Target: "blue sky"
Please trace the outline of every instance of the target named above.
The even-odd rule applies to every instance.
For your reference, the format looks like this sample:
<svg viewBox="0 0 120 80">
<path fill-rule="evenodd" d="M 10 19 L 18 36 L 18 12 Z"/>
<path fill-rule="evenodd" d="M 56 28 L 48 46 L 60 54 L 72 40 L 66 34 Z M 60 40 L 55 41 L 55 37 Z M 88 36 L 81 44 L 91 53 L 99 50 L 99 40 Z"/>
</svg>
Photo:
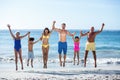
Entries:
<svg viewBox="0 0 120 80">
<path fill-rule="evenodd" d="M 97 29 L 99 29 L 100 28 L 102 23 L 104 22 L 106 24 L 105 29 L 115 29 L 120 30 L 120 0 L 0 0 L 0 29 L 7 29 L 6 24 L 11 24 L 12 28 L 15 29 L 44 29 L 42 28 L 47 27 L 51 28 L 52 22 L 54 20 L 56 20 L 56 27 L 60 28 L 61 24 L 63 22 L 67 24 L 67 29 L 88 29 L 92 26 L 93 26 Z"/>
</svg>

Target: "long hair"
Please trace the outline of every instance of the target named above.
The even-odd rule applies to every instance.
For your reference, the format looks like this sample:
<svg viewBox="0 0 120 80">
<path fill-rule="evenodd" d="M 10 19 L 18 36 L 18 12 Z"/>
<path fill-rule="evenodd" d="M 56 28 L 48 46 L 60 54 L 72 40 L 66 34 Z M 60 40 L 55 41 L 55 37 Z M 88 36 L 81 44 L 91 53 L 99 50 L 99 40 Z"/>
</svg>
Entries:
<svg viewBox="0 0 120 80">
<path fill-rule="evenodd" d="M 50 32 L 50 30 L 46 27 L 43 32 L 44 36 L 45 34 L 45 30 L 48 30 L 48 35 Z"/>
</svg>

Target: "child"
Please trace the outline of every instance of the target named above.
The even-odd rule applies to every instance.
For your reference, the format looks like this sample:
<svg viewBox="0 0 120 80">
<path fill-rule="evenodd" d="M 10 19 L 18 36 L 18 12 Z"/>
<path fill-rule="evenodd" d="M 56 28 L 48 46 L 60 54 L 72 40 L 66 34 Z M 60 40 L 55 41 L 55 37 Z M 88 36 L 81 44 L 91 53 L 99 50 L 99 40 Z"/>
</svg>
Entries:
<svg viewBox="0 0 120 80">
<path fill-rule="evenodd" d="M 9 23 L 7 26 L 9 29 L 11 35 L 14 40 L 14 47 L 15 57 L 16 71 L 18 70 L 18 65 L 17 67 L 18 59 L 18 55 L 19 55 L 21 64 L 21 68 L 23 71 L 23 65 L 22 54 L 21 43 L 21 39 L 27 36 L 30 32 L 29 32 L 26 34 L 22 36 L 20 36 L 20 32 L 16 32 L 16 36 L 12 33 Z"/>
<path fill-rule="evenodd" d="M 49 38 L 52 31 L 51 31 L 47 28 L 45 28 L 43 32 L 42 37 L 40 38 L 42 41 L 42 45 L 43 59 L 44 64 L 43 68 L 47 68 L 48 55 L 49 49 Z"/>
<path fill-rule="evenodd" d="M 79 49 L 80 42 L 80 38 L 77 36 L 76 35 L 74 39 L 74 35 L 77 33 L 74 33 L 73 38 L 72 36 L 74 43 L 74 66 L 75 64 L 75 59 L 77 54 L 78 63 L 76 64 L 79 65 L 79 53 L 80 47 Z M 81 36 L 80 35 L 80 37 L 81 37 Z"/>
<path fill-rule="evenodd" d="M 30 37 L 30 33 L 28 36 L 28 55 L 27 66 L 29 66 L 29 61 L 31 58 L 31 66 L 33 69 L 33 60 L 34 56 L 33 49 L 33 44 L 34 44 L 40 41 L 40 39 L 34 42 L 34 38 Z"/>
</svg>

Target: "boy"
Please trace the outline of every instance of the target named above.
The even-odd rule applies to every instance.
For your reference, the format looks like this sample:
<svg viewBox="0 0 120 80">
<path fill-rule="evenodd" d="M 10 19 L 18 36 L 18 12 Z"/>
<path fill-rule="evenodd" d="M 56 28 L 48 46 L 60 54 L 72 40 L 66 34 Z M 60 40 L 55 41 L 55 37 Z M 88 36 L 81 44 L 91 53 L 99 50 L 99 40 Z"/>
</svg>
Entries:
<svg viewBox="0 0 120 80">
<path fill-rule="evenodd" d="M 33 69 L 33 60 L 34 56 L 33 49 L 33 44 L 34 44 L 40 41 L 41 40 L 38 40 L 34 42 L 34 38 L 30 37 L 30 33 L 28 36 L 28 55 L 27 66 L 29 66 L 29 61 L 31 58 L 31 66 Z"/>
</svg>

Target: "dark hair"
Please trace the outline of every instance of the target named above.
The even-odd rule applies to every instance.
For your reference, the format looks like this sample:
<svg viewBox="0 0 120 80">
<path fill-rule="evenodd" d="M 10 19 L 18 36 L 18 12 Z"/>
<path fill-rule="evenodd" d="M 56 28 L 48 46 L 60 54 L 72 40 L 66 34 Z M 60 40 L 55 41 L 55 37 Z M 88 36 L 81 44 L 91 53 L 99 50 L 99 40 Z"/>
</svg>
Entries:
<svg viewBox="0 0 120 80">
<path fill-rule="evenodd" d="M 32 37 L 28 39 L 30 40 L 28 41 L 34 41 L 34 38 Z"/>
<path fill-rule="evenodd" d="M 79 39 L 79 37 L 77 36 L 75 36 L 75 39 Z"/>
<path fill-rule="evenodd" d="M 62 25 L 66 26 L 65 22 L 64 24 L 63 22 Z"/>
<path fill-rule="evenodd" d="M 43 33 L 45 36 L 45 30 L 48 30 L 48 35 L 50 32 L 51 31 L 47 28 L 45 28 Z"/>
</svg>

